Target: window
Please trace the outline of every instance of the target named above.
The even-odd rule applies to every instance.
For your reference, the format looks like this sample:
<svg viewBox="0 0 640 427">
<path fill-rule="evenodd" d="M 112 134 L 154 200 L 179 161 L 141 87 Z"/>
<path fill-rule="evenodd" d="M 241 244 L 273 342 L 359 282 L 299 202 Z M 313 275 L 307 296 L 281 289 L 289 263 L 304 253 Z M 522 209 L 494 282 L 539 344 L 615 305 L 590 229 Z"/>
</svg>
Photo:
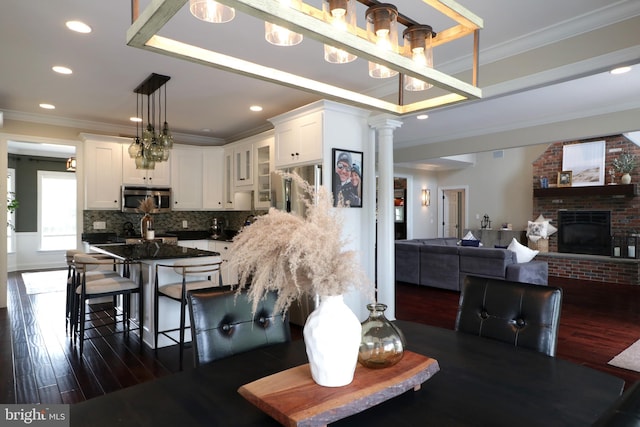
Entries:
<svg viewBox="0 0 640 427">
<path fill-rule="evenodd" d="M 15 232 L 14 228 L 15 224 L 15 212 L 11 212 L 7 211 L 7 251 L 10 253 L 15 252 Z M 13 200 L 15 195 L 15 169 L 8 168 L 7 179 L 7 202 Z"/>
<path fill-rule="evenodd" d="M 75 173 L 46 171 L 40 170 L 38 174 L 38 228 L 40 240 L 40 250 L 46 251 L 53 250 L 63 250 L 75 248 L 77 239 L 76 220 L 76 177 Z"/>
</svg>

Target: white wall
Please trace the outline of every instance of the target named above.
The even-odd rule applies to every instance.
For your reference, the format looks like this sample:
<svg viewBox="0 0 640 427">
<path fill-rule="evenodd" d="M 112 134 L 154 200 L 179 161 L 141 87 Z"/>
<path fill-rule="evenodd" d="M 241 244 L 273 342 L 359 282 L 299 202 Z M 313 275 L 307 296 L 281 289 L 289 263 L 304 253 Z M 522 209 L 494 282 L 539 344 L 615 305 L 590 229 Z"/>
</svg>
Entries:
<svg viewBox="0 0 640 427">
<path fill-rule="evenodd" d="M 407 199 L 406 203 L 407 215 L 407 239 L 437 237 L 438 203 L 437 196 L 438 178 L 436 173 L 432 171 L 418 170 L 403 168 L 394 168 L 394 177 L 407 178 Z M 431 201 L 430 206 L 422 206 L 421 199 L 422 193 L 422 189 L 429 189 L 431 193 Z"/>
</svg>

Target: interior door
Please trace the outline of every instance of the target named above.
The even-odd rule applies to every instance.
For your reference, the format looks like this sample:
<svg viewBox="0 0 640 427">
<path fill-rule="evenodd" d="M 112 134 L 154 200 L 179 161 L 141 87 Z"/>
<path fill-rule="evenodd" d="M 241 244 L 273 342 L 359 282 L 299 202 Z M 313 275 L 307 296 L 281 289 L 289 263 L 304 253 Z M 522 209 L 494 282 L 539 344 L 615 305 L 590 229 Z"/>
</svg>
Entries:
<svg viewBox="0 0 640 427">
<path fill-rule="evenodd" d="M 443 221 L 442 226 L 442 233 L 443 237 L 450 237 L 461 238 L 465 222 L 464 214 L 465 210 L 465 189 L 447 189 L 442 192 Z"/>
</svg>

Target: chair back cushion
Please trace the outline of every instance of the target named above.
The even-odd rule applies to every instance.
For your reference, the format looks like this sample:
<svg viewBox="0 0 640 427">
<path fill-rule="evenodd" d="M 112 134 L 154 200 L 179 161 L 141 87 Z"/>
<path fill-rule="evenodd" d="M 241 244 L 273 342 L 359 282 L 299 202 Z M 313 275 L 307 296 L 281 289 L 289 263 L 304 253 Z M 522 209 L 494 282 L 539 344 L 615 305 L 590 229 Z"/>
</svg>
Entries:
<svg viewBox="0 0 640 427">
<path fill-rule="evenodd" d="M 473 276 L 467 276 L 462 287 L 455 327 L 457 331 L 469 333 L 502 341 L 541 352 L 555 357 L 561 307 L 562 293 L 561 288 L 484 278 Z"/>
<path fill-rule="evenodd" d="M 246 292 L 226 291 L 221 291 L 214 289 L 190 291 L 187 298 L 190 312 L 194 352 L 194 361 L 196 366 L 222 358 L 253 349 L 272 344 L 290 341 L 290 329 L 288 317 L 282 313 L 274 313 L 274 307 L 277 295 L 273 291 L 259 302 L 256 312 L 252 316 L 252 305 L 247 296 Z"/>
</svg>

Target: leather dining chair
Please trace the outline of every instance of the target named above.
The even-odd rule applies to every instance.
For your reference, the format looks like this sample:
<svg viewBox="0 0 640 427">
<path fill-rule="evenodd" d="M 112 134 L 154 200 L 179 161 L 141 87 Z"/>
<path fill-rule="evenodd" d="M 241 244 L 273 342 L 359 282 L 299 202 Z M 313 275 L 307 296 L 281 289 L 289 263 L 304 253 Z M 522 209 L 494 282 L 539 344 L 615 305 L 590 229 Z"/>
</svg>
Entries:
<svg viewBox="0 0 640 427">
<path fill-rule="evenodd" d="M 142 273 L 141 268 L 137 282 L 128 277 L 124 277 L 116 272 L 98 272 L 92 276 L 92 272 L 107 264 L 112 265 L 115 269 L 119 268 L 123 271 L 129 272 L 131 263 L 114 259 L 97 258 L 88 254 L 76 254 L 73 259 L 74 281 L 73 303 L 71 318 L 71 328 L 73 337 L 79 339 L 79 355 L 82 356 L 86 337 L 85 333 L 87 329 L 93 329 L 102 333 L 106 325 L 102 320 L 98 326 L 86 327 L 87 321 L 87 302 L 91 299 L 106 297 L 114 297 L 114 311 L 112 324 L 123 323 L 123 332 L 128 333 L 130 329 L 131 294 L 138 293 L 138 326 L 140 339 L 142 343 L 142 330 L 143 308 L 141 287 L 142 279 Z M 116 296 L 122 296 L 122 312 L 119 316 L 116 304 Z M 106 329 L 111 333 L 116 329 Z"/>
<path fill-rule="evenodd" d="M 537 285 L 471 276 L 467 276 L 462 286 L 455 326 L 456 331 L 468 333 L 509 343 L 516 346 L 535 350 L 550 356 L 555 356 L 562 298 L 562 291 L 559 287 Z"/>
<path fill-rule="evenodd" d="M 188 302 L 193 340 L 194 365 L 196 366 L 253 349 L 277 343 L 287 342 L 291 340 L 291 335 L 288 317 L 285 313 L 275 313 L 274 308 L 277 294 L 273 292 L 268 293 L 266 297 L 259 301 L 255 314 L 252 314 L 252 303 L 248 298 L 246 291 L 239 293 L 230 290 L 225 292 L 209 289 L 188 292 Z"/>
<path fill-rule="evenodd" d="M 192 290 L 215 287 L 216 283 L 222 287 L 221 267 L 222 261 L 203 261 L 196 258 L 177 261 L 173 264 L 156 264 L 154 287 L 154 347 L 157 354 L 159 336 L 162 335 L 179 345 L 179 368 L 183 369 L 183 358 L 185 343 L 185 335 L 187 304 L 187 293 Z M 179 327 L 160 330 L 160 300 L 161 296 L 180 303 L 180 312 Z M 166 284 L 159 276 L 163 276 L 163 271 L 172 270 L 178 276 L 174 279 L 167 275 Z M 177 340 L 172 333 L 177 331 L 180 336 Z"/>
<path fill-rule="evenodd" d="M 598 419 L 592 426 L 595 427 L 636 427 L 640 426 L 640 381 L 634 383 L 628 388 L 624 392 Z"/>
</svg>

